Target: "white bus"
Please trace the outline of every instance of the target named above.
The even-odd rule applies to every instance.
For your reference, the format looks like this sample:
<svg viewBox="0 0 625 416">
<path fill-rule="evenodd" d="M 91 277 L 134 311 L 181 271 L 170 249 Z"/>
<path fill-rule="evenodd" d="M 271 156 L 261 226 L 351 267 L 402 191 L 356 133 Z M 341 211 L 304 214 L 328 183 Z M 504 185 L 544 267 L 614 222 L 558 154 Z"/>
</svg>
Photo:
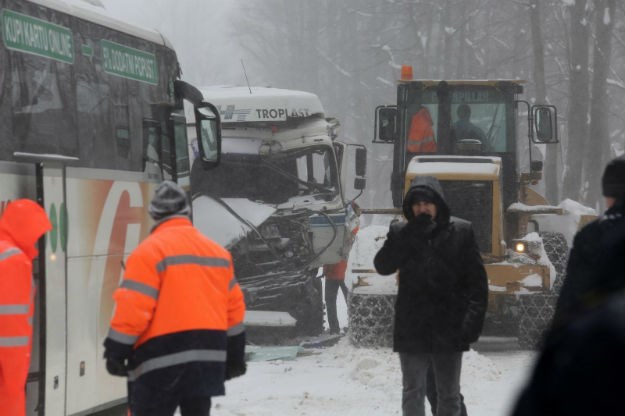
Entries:
<svg viewBox="0 0 625 416">
<path fill-rule="evenodd" d="M 153 190 L 160 181 L 167 178 L 189 187 L 190 166 L 183 105 L 185 100 L 195 107 L 194 115 L 199 137 L 199 152 L 204 164 L 210 167 L 219 161 L 220 137 L 219 115 L 213 105 L 203 102 L 201 92 L 179 79 L 180 69 L 174 50 L 161 34 L 131 26 L 110 18 L 88 5 L 80 6 L 60 0 L 0 0 L 0 210 L 12 199 L 29 198 L 40 201 L 55 226 L 40 245 L 40 256 L 34 267 L 37 288 L 32 361 L 27 386 L 27 414 L 45 416 L 93 414 L 107 409 L 122 408 L 126 398 L 126 380 L 109 376 L 105 370 L 102 346 L 113 310 L 112 294 L 122 275 L 123 260 L 148 233 L 151 222 L 146 210 Z"/>
</svg>

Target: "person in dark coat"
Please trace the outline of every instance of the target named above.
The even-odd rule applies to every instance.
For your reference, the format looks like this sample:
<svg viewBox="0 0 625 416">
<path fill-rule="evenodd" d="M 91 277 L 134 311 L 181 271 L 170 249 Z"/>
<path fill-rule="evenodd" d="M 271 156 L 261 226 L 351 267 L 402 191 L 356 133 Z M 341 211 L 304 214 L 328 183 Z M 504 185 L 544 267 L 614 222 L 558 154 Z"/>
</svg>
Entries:
<svg viewBox="0 0 625 416">
<path fill-rule="evenodd" d="M 399 355 L 402 373 L 402 411 L 404 416 L 424 415 L 424 404 L 426 393 L 426 374 L 431 364 L 434 373 L 437 395 L 437 416 L 457 416 L 461 414 L 460 379 L 462 352 L 469 350 L 469 344 L 476 341 L 480 335 L 487 307 L 488 287 L 486 274 L 472 228 L 471 223 L 451 216 L 439 183 L 435 177 L 416 177 L 404 197 L 403 212 L 408 222 L 396 222 L 391 224 L 385 243 L 373 260 L 378 274 L 387 275 L 399 271 L 397 300 L 395 306 L 393 348 Z"/>
<path fill-rule="evenodd" d="M 602 179 L 603 191 L 608 209 L 600 218 L 585 227 L 576 235 L 567 266 L 567 272 L 558 301 L 552 326 L 546 336 L 530 381 L 521 394 L 514 409 L 513 416 L 604 415 L 625 414 L 625 402 L 622 398 L 622 393 L 625 389 L 625 263 L 623 255 L 625 251 L 625 222 L 624 218 L 625 184 L 625 159 L 621 158 L 612 161 L 607 165 Z"/>
<path fill-rule="evenodd" d="M 606 166 L 602 179 L 602 188 L 608 209 L 596 220 L 588 224 L 576 234 L 567 265 L 566 274 L 557 302 L 552 325 L 556 328 L 573 319 L 579 314 L 601 303 L 608 295 L 625 287 L 624 259 L 625 219 L 625 158 L 621 157 L 613 160 Z"/>
<path fill-rule="evenodd" d="M 620 291 L 611 295 L 601 304 L 580 314 L 573 320 L 565 323 L 546 338 L 530 380 L 518 400 L 512 414 L 514 416 L 585 416 L 589 415 L 608 416 L 625 414 L 625 401 L 622 396 L 625 389 L 625 291 Z"/>
</svg>

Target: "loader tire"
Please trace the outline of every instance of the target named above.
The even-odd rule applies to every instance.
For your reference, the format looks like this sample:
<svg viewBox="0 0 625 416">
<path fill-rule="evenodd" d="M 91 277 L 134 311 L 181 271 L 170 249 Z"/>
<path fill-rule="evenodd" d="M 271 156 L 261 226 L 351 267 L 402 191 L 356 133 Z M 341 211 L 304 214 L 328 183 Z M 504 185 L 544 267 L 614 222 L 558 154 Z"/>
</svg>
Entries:
<svg viewBox="0 0 625 416">
<path fill-rule="evenodd" d="M 518 339 L 519 345 L 522 349 L 534 350 L 535 349 L 540 349 L 543 339 L 545 331 L 549 328 L 552 320 L 558 295 L 552 292 L 547 293 L 541 293 L 529 294 L 520 296 L 519 302 L 520 306 L 520 313 Z"/>
<path fill-rule="evenodd" d="M 349 323 L 348 327 L 349 339 L 352 344 L 357 347 L 391 347 L 393 342 L 393 332 L 394 310 L 396 295 L 385 295 L 357 294 L 351 293 L 348 297 L 348 309 Z"/>
<path fill-rule="evenodd" d="M 540 232 L 539 234 L 542 238 L 544 248 L 547 255 L 556 270 L 556 277 L 551 290 L 556 293 L 560 292 L 566 271 L 566 268 L 568 260 L 569 250 L 567 242 L 563 234 L 556 232 Z"/>
</svg>

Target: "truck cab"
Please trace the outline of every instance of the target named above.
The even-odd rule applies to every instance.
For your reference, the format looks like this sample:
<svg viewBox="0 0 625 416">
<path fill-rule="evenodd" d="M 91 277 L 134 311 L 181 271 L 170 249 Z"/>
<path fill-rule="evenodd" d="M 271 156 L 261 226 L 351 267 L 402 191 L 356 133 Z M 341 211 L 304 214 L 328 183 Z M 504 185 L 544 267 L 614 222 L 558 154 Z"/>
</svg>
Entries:
<svg viewBox="0 0 625 416">
<path fill-rule="evenodd" d="M 347 257 L 352 243 L 352 230 L 358 226 L 358 219 L 346 194 L 346 188 L 364 188 L 364 173 L 359 165 L 360 180 L 354 185 L 347 185 L 347 178 L 356 174 L 350 162 L 365 147 L 337 142 L 339 122 L 327 117 L 319 98 L 312 93 L 271 88 L 243 87 L 212 87 L 202 89 L 202 93 L 213 101 L 220 114 L 222 142 L 220 164 L 212 170 L 205 170 L 201 164 L 193 165 L 191 173 L 191 187 L 193 194 L 194 223 L 204 233 L 232 251 L 238 281 L 244 290 L 249 310 L 288 313 L 294 320 L 299 334 L 314 334 L 322 331 L 323 315 L 321 283 L 316 275 L 321 265 L 336 263 Z"/>
</svg>

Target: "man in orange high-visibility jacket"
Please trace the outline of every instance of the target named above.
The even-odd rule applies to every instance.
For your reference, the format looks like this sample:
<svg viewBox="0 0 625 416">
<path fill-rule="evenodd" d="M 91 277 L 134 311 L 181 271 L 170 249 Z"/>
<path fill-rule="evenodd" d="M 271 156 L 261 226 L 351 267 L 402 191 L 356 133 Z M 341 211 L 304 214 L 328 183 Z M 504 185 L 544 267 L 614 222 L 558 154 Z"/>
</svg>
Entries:
<svg viewBox="0 0 625 416">
<path fill-rule="evenodd" d="M 433 124 L 429 110 L 425 107 L 421 107 L 412 117 L 408 134 L 408 138 L 406 146 L 406 151 L 411 154 L 422 153 L 431 153 L 436 152 L 437 148 L 436 142 L 434 137 Z"/>
<path fill-rule="evenodd" d="M 26 199 L 18 199 L 9 203 L 0 219 L 0 415 L 22 416 L 26 414 L 25 389 L 30 361 L 35 288 L 33 284 L 32 269 L 32 262 L 38 254 L 35 244 L 44 233 L 52 228 L 51 224 L 43 208 L 33 201 Z"/>
<path fill-rule="evenodd" d="M 173 182 L 165 181 L 157 189 L 149 207 L 150 216 L 157 222 L 150 235 L 129 256 L 121 285 L 114 293 L 116 307 L 108 336 L 104 343 L 107 370 L 113 375 L 128 376 L 129 406 L 133 416 L 172 416 L 179 405 L 182 415 L 209 415 L 212 396 L 225 394 L 224 381 L 244 374 L 247 370 L 244 359 L 245 335 L 243 323 L 245 308 L 242 291 L 234 276 L 231 255 L 227 250 L 201 234 L 190 222 L 190 208 L 185 191 Z"/>
</svg>

